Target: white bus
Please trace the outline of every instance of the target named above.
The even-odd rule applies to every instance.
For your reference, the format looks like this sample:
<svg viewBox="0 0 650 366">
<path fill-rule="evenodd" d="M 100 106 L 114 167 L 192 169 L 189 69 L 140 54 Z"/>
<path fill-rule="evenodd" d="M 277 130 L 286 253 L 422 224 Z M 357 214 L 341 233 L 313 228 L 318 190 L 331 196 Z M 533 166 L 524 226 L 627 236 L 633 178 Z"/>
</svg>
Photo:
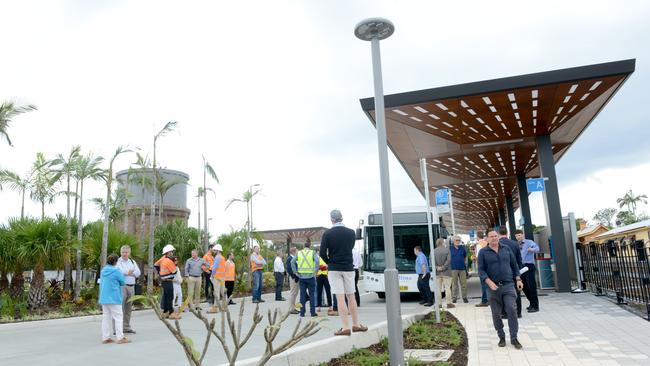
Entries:
<svg viewBox="0 0 650 366">
<path fill-rule="evenodd" d="M 420 245 L 429 261 L 430 247 L 427 226 L 426 208 L 422 207 L 407 207 L 393 209 L 393 221 L 396 264 L 399 274 L 399 287 L 401 293 L 419 293 L 417 286 L 417 275 L 415 271 L 415 260 L 414 247 Z M 369 212 L 364 228 L 364 281 L 366 292 L 376 292 L 380 299 L 385 297 L 384 273 L 385 265 L 384 238 L 382 222 L 383 222 L 381 210 Z M 447 237 L 446 229 L 440 227 L 435 208 L 431 208 L 432 220 L 432 230 L 434 243 L 440 237 Z M 430 280 L 432 292 L 435 288 L 435 284 Z"/>
</svg>

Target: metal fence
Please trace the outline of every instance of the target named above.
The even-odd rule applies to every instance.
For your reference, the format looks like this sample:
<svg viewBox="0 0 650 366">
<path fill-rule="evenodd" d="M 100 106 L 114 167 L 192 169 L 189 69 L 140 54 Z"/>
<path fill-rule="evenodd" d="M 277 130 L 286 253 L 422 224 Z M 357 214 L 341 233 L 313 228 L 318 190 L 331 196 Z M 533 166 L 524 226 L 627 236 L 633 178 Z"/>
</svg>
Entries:
<svg viewBox="0 0 650 366">
<path fill-rule="evenodd" d="M 623 305 L 631 305 L 645 312 L 646 319 L 650 321 L 650 268 L 649 264 L 650 250 L 642 240 L 635 240 L 631 238 L 622 238 L 618 240 L 610 240 L 602 244 L 590 243 L 586 245 L 577 242 L 577 248 L 579 255 L 579 265 L 582 289 L 587 289 L 599 296 L 608 296 L 616 299 L 617 303 Z"/>
</svg>

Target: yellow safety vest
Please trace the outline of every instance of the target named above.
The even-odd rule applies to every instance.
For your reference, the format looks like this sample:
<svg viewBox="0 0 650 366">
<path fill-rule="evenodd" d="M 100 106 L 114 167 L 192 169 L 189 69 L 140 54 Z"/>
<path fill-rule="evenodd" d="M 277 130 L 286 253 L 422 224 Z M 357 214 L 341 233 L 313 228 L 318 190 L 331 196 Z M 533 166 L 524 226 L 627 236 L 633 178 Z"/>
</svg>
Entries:
<svg viewBox="0 0 650 366">
<path fill-rule="evenodd" d="M 328 269 L 322 270 L 321 271 L 320 267 L 317 273 L 318 276 L 325 275 L 326 277 L 328 273 Z M 322 258 L 319 257 L 319 267 L 326 266 L 327 268 L 327 265 Z"/>
<path fill-rule="evenodd" d="M 297 261 L 297 272 L 300 274 L 314 274 L 314 267 L 315 263 L 314 258 L 314 252 L 310 249 L 304 249 L 298 252 Z"/>
</svg>

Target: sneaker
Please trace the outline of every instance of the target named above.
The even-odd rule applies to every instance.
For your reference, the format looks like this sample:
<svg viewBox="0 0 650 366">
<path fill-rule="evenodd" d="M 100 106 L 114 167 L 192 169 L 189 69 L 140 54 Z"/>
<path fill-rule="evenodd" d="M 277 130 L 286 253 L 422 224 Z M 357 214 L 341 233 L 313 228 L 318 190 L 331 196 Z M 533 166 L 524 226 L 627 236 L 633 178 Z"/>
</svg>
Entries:
<svg viewBox="0 0 650 366">
<path fill-rule="evenodd" d="M 469 302 L 467 298 L 463 298 L 463 302 L 466 303 L 468 303 Z"/>
<path fill-rule="evenodd" d="M 261 299 L 259 299 L 258 302 L 265 302 L 265 300 Z"/>
<path fill-rule="evenodd" d="M 528 311 L 528 313 L 532 313 L 539 312 L 539 309 L 537 308 L 529 308 Z"/>
<path fill-rule="evenodd" d="M 516 349 L 522 349 L 523 347 L 519 341 L 516 338 L 511 340 L 511 344 L 514 345 Z"/>
<path fill-rule="evenodd" d="M 484 303 L 483 302 L 476 304 L 475 307 L 486 307 L 490 305 L 488 303 Z"/>
<path fill-rule="evenodd" d="M 236 305 L 236 303 L 231 300 L 230 300 L 228 304 L 229 305 Z"/>
<path fill-rule="evenodd" d="M 312 312 L 311 317 L 318 317 L 318 314 L 317 313 L 313 313 Z"/>
<path fill-rule="evenodd" d="M 451 303 L 449 304 L 447 304 L 447 308 L 450 309 L 451 308 L 455 308 L 455 305 Z"/>
<path fill-rule="evenodd" d="M 131 341 L 125 337 L 122 338 L 115 343 L 119 344 L 124 344 L 131 343 Z"/>
<path fill-rule="evenodd" d="M 500 338 L 498 344 L 499 347 L 504 347 L 506 346 L 506 342 L 505 338 Z"/>
<path fill-rule="evenodd" d="M 294 309 L 290 311 L 290 314 L 295 315 L 300 313 L 300 312 Z"/>
</svg>

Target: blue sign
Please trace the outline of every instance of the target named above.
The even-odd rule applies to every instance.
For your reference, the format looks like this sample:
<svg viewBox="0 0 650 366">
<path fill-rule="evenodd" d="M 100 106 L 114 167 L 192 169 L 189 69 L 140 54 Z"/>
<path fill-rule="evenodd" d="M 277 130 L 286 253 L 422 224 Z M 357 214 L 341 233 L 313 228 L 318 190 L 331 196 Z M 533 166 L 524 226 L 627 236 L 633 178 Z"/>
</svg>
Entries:
<svg viewBox="0 0 650 366">
<path fill-rule="evenodd" d="M 470 229 L 469 231 L 469 235 L 470 239 L 473 239 L 475 236 L 475 231 L 474 229 Z"/>
<path fill-rule="evenodd" d="M 532 192 L 541 192 L 545 191 L 545 185 L 544 178 L 529 178 L 531 179 L 527 179 L 527 190 L 529 193 Z"/>
<path fill-rule="evenodd" d="M 440 189 L 436 191 L 436 205 L 441 205 L 448 204 L 449 202 L 449 193 L 448 189 Z"/>
</svg>

